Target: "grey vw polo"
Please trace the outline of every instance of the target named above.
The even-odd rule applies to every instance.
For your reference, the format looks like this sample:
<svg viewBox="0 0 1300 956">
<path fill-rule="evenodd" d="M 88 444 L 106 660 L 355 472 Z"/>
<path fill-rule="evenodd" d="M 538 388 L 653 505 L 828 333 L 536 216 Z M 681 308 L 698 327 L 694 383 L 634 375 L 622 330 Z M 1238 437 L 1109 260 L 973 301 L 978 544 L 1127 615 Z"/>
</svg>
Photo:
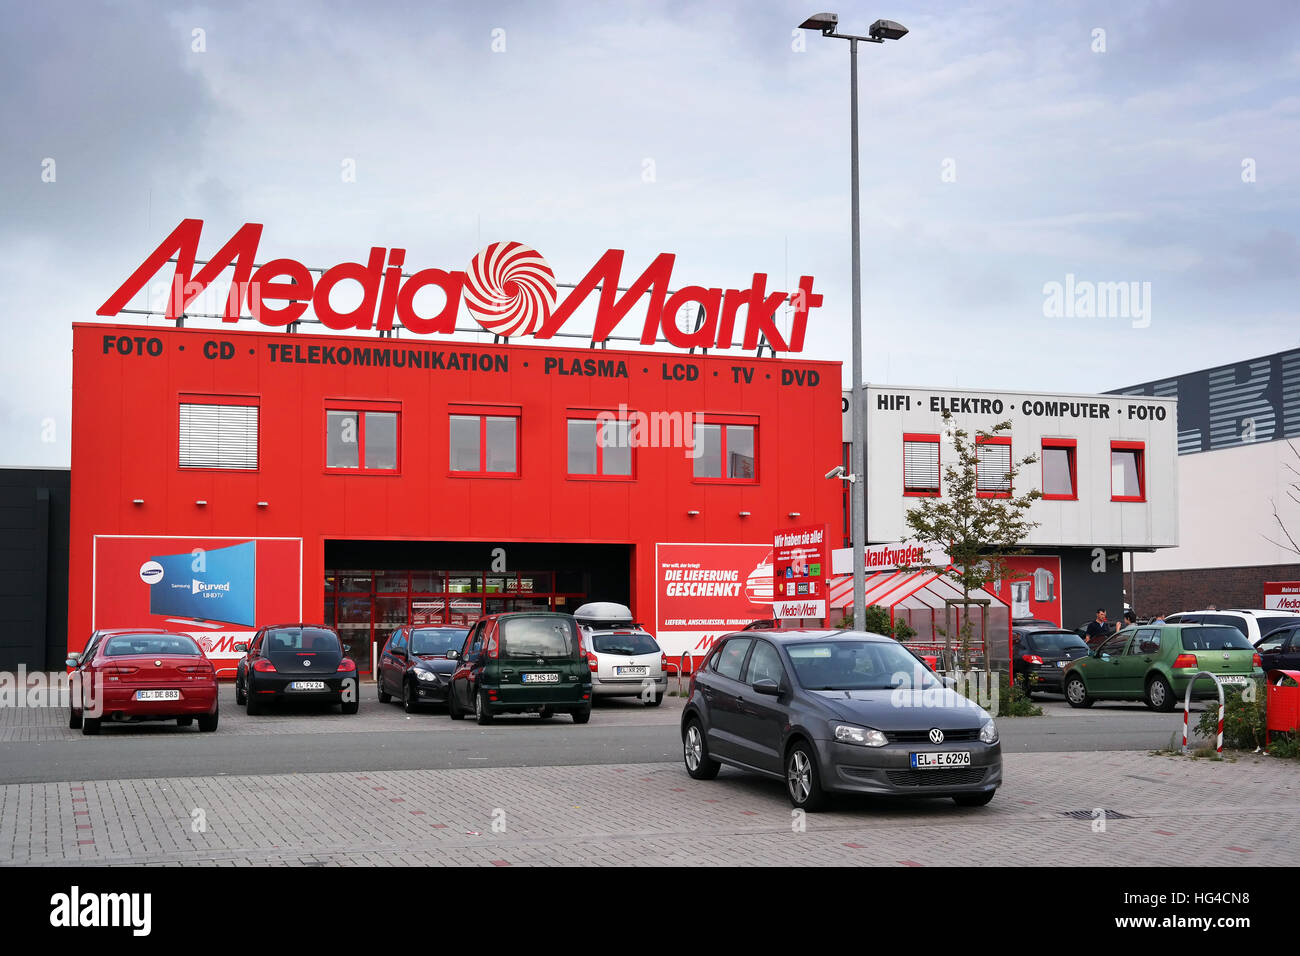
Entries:
<svg viewBox="0 0 1300 956">
<path fill-rule="evenodd" d="M 752 630 L 724 636 L 695 675 L 681 721 L 684 759 L 688 774 L 699 781 L 713 779 L 723 764 L 784 780 L 792 806 L 813 812 L 825 806 L 829 792 L 953 798 L 961 806 L 987 805 L 1002 781 L 1001 749 L 994 721 L 982 707 L 950 690 L 895 639 L 862 632 L 826 630 Z"/>
</svg>

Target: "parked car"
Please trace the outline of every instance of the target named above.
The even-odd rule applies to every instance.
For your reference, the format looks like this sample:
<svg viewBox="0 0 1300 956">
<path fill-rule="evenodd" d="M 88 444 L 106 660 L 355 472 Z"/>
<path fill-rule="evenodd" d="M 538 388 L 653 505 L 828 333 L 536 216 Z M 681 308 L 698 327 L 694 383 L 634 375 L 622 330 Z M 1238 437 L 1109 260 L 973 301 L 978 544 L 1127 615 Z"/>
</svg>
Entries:
<svg viewBox="0 0 1300 956">
<path fill-rule="evenodd" d="M 1293 670 L 1300 670 L 1300 626 L 1291 626 L 1273 630 L 1259 641 L 1255 648 L 1261 659 L 1261 667 L 1265 673 L 1276 669 Z"/>
<path fill-rule="evenodd" d="M 1300 624 L 1300 612 L 1281 610 L 1268 610 L 1231 609 L 1220 611 L 1199 611 L 1171 614 L 1165 621 L 1170 624 L 1192 624 L 1225 625 L 1236 627 L 1253 645 L 1257 645 L 1261 638 L 1280 628 Z"/>
<path fill-rule="evenodd" d="M 809 812 L 824 808 L 830 793 L 847 793 L 950 797 L 963 806 L 985 806 L 1002 782 L 1002 758 L 996 726 L 986 710 L 948 689 L 895 640 L 863 632 L 809 629 L 735 633 L 722 637 L 694 677 L 680 723 L 685 766 L 692 779 L 713 780 L 723 763 L 783 781 L 792 806 Z"/>
<path fill-rule="evenodd" d="M 219 720 L 216 672 L 194 639 L 185 634 L 156 630 L 114 629 L 96 632 L 89 647 L 80 655 L 68 657 L 66 663 L 78 673 L 79 700 L 70 703 L 69 728 L 82 730 L 84 735 L 99 734 L 103 720 L 136 722 L 143 721 L 175 720 L 179 726 L 190 726 L 197 719 L 200 732 L 216 731 Z"/>
<path fill-rule="evenodd" d="M 284 700 L 339 702 L 343 714 L 357 714 L 359 707 L 359 680 L 355 662 L 345 655 L 345 649 L 335 629 L 321 625 L 299 623 L 264 627 L 258 631 L 250 644 L 236 643 L 233 648 L 238 652 L 246 652 L 237 667 L 235 684 L 236 704 L 244 705 L 249 716 L 262 713 L 266 704 Z"/>
<path fill-rule="evenodd" d="M 1065 669 L 1071 661 L 1089 655 L 1088 644 L 1074 632 L 1058 628 L 1022 628 L 1017 626 L 1012 628 L 1014 670 L 1026 694 L 1031 697 L 1035 691 L 1062 692 Z"/>
<path fill-rule="evenodd" d="M 1070 664 L 1064 675 L 1064 694 L 1072 707 L 1089 707 L 1096 700 L 1143 700 L 1152 710 L 1168 712 L 1185 696 L 1189 681 L 1201 670 L 1212 672 L 1223 684 L 1240 685 L 1262 676 L 1260 656 L 1237 628 L 1225 625 L 1164 625 L 1135 626 L 1118 633 L 1087 656 Z M 1218 698 L 1213 680 L 1202 677 L 1193 688 L 1193 699 Z"/>
<path fill-rule="evenodd" d="M 496 715 L 506 713 L 536 713 L 545 720 L 558 712 L 569 713 L 576 724 L 588 723 L 592 708 L 592 687 L 591 674 L 574 618 L 567 614 L 540 611 L 501 613 L 482 618 L 472 627 L 461 650 L 456 652 L 447 707 L 453 720 L 473 712 L 479 724 L 489 724 Z"/>
<path fill-rule="evenodd" d="M 378 700 L 387 704 L 394 696 L 398 697 L 407 713 L 413 713 L 423 704 L 446 704 L 451 675 L 457 665 L 449 653 L 461 649 L 468 633 L 467 628 L 447 627 L 425 627 L 405 625 L 395 630 L 386 643 L 380 657 L 377 679 Z"/>
<path fill-rule="evenodd" d="M 659 706 L 667 690 L 667 658 L 654 638 L 632 619 L 631 611 L 625 606 L 610 602 L 594 602 L 579 607 L 574 614 L 587 655 L 588 666 L 591 674 L 593 700 L 598 697 L 633 696 L 641 697 L 648 706 Z"/>
</svg>

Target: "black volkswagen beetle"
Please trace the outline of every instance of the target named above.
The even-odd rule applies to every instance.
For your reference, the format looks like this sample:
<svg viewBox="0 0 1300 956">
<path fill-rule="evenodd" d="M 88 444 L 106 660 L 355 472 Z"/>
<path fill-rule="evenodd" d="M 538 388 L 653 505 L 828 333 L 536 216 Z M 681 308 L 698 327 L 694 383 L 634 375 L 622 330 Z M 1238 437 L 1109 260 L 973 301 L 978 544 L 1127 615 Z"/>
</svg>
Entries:
<svg viewBox="0 0 1300 956">
<path fill-rule="evenodd" d="M 463 645 L 468 632 L 466 628 L 405 625 L 396 629 L 387 641 L 380 658 L 377 685 L 379 702 L 387 703 L 394 697 L 400 699 L 407 713 L 413 713 L 423 704 L 446 704 L 450 677 L 456 666 L 456 661 L 448 657 L 449 651 L 458 651 Z"/>
<path fill-rule="evenodd" d="M 724 636 L 694 676 L 681 720 L 684 760 L 689 775 L 698 780 L 714 779 L 723 763 L 783 780 L 793 807 L 809 811 L 821 810 L 832 792 L 953 798 L 961 806 L 987 805 L 1002 781 L 1002 756 L 995 722 L 984 709 L 949 688 L 894 639 L 863 632 L 824 630 L 749 630 Z"/>
</svg>

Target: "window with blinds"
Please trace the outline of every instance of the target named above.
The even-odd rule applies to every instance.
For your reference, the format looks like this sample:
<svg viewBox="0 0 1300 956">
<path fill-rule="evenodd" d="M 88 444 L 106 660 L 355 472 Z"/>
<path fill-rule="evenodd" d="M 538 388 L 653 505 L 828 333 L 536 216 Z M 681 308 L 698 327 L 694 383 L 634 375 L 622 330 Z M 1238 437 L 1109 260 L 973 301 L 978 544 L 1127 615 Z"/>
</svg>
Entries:
<svg viewBox="0 0 1300 956">
<path fill-rule="evenodd" d="M 258 469 L 258 439 L 259 409 L 257 405 L 231 405 L 181 402 L 180 407 L 179 452 L 179 466 L 183 468 L 200 468 L 254 470 Z"/>
<path fill-rule="evenodd" d="M 937 496 L 940 491 L 940 454 L 938 437 L 918 436 L 914 438 L 904 438 L 904 494 Z"/>
<path fill-rule="evenodd" d="M 977 493 L 998 494 L 1009 494 L 1011 490 L 1011 482 L 1008 476 L 1011 469 L 1011 447 L 1009 442 L 981 442 L 978 447 L 977 480 Z"/>
</svg>

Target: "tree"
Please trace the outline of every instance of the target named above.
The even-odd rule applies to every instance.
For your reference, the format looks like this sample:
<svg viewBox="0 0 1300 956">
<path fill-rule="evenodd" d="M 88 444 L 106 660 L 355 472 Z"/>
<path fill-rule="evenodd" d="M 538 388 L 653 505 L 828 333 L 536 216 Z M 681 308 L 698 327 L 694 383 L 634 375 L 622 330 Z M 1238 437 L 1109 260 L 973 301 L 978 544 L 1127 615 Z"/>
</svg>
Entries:
<svg viewBox="0 0 1300 956">
<path fill-rule="evenodd" d="M 1039 523 L 1028 520 L 1027 513 L 1033 502 L 1042 496 L 1037 487 L 1017 496 L 1014 491 L 1016 478 L 1022 467 L 1036 463 L 1036 456 L 1008 460 L 1005 473 L 990 475 L 987 461 L 981 475 L 980 456 L 982 447 L 1008 447 L 1003 443 L 987 442 L 1002 436 L 1012 428 L 1010 421 L 1002 421 L 987 431 L 978 431 L 974 440 L 965 429 L 956 428 L 950 414 L 945 411 L 943 432 L 953 449 L 952 461 L 944 468 L 943 496 L 924 499 L 907 513 L 906 520 L 915 540 L 942 548 L 949 556 L 950 566 L 924 566 L 949 578 L 962 592 L 963 608 L 958 661 L 962 670 L 968 668 L 973 627 L 968 610 L 971 594 L 1012 573 L 1004 559 L 1027 551 L 1019 545 Z M 951 654 L 952 635 L 945 632 L 945 657 Z"/>
<path fill-rule="evenodd" d="M 1276 499 L 1271 498 L 1270 502 L 1274 519 L 1286 541 L 1279 541 L 1264 535 L 1266 540 L 1278 547 L 1296 554 L 1300 555 L 1300 546 L 1279 512 Z M 1293 503 L 1300 504 L 1300 481 L 1292 481 L 1287 486 L 1286 495 Z M 1300 470 L 1290 463 L 1284 463 L 1284 467 L 1295 477 L 1300 478 Z M 1288 441 L 1288 446 L 1295 457 L 1300 458 L 1300 452 L 1296 448 L 1294 444 Z"/>
</svg>

